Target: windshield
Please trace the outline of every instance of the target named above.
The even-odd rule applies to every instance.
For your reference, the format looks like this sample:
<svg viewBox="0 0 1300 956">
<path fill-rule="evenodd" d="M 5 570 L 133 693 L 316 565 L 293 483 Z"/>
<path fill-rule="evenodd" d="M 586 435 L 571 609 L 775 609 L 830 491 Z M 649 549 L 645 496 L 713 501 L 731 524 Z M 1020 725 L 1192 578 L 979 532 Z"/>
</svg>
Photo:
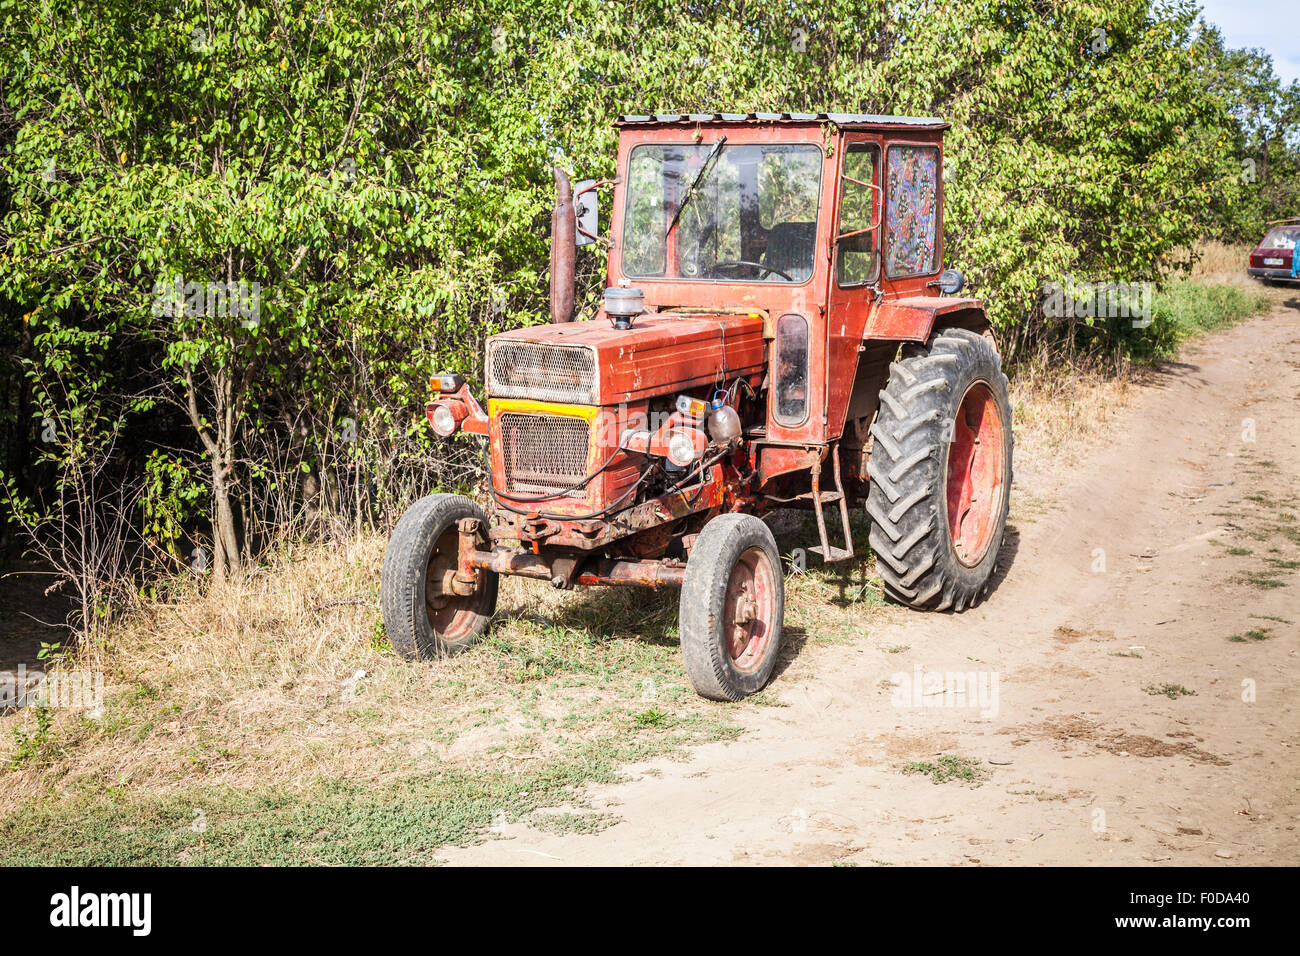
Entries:
<svg viewBox="0 0 1300 956">
<path fill-rule="evenodd" d="M 1269 233 L 1261 244 L 1262 249 L 1294 249 L 1300 238 L 1300 226 L 1278 227 Z"/>
<path fill-rule="evenodd" d="M 635 147 L 630 158 L 623 231 L 623 271 L 628 278 L 674 278 L 774 283 L 801 283 L 812 276 L 822 163 L 821 149 L 815 145 L 735 145 L 714 140 L 697 144 L 651 144 Z"/>
</svg>

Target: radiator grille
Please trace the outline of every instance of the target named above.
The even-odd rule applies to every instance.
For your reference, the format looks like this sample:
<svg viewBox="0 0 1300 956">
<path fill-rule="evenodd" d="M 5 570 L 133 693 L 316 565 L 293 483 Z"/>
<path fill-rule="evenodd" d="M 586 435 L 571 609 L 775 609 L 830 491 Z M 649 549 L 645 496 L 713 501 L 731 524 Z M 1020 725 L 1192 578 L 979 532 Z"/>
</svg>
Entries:
<svg viewBox="0 0 1300 956">
<path fill-rule="evenodd" d="M 589 425 L 586 420 L 572 417 L 513 413 L 505 413 L 499 416 L 506 492 L 531 495 L 558 494 L 561 489 L 580 482 L 586 477 L 589 440 Z M 586 498 L 588 489 L 584 486 L 565 493 L 567 497 Z"/>
<path fill-rule="evenodd" d="M 491 343 L 488 355 L 488 392 L 493 397 L 529 398 L 541 401 L 558 401 L 590 405 L 596 404 L 597 383 L 594 351 L 580 346 L 563 346 L 506 340 Z"/>
</svg>

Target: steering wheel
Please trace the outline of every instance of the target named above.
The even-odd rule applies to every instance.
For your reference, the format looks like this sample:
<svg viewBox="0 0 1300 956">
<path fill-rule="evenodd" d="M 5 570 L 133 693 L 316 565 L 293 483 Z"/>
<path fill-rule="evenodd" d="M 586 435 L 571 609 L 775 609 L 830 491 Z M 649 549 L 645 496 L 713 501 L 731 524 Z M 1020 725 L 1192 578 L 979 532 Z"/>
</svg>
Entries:
<svg viewBox="0 0 1300 956">
<path fill-rule="evenodd" d="M 768 275 L 775 274 L 790 282 L 795 281 L 787 273 L 761 263 L 747 260 L 721 260 L 712 264 L 710 271 L 715 272 L 721 269 L 725 270 L 740 267 L 754 268 L 760 271 L 759 279 L 764 278 Z"/>
</svg>

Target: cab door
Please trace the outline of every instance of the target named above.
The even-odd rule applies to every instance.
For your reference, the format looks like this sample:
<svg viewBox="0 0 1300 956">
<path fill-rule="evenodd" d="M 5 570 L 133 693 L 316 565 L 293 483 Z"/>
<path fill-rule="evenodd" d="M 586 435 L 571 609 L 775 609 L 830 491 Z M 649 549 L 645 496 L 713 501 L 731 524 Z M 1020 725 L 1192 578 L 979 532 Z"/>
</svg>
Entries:
<svg viewBox="0 0 1300 956">
<path fill-rule="evenodd" d="M 827 438 L 833 440 L 842 434 L 845 424 L 869 412 L 849 406 L 852 400 L 875 402 L 875 393 L 867 387 L 854 389 L 855 380 L 868 374 L 881 360 L 879 356 L 864 354 L 864 331 L 878 292 L 881 275 L 882 218 L 884 207 L 882 191 L 883 142 L 880 134 L 847 132 L 841 140 L 839 186 L 831 238 L 826 350 L 827 360 Z"/>
</svg>

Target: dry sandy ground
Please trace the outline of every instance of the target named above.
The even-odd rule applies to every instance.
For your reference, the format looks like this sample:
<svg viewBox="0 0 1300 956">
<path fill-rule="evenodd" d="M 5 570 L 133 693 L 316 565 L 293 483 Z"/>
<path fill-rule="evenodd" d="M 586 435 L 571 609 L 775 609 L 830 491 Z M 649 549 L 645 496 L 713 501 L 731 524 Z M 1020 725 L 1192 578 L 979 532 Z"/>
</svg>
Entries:
<svg viewBox="0 0 1300 956">
<path fill-rule="evenodd" d="M 777 678 L 768 692 L 779 706 L 753 708 L 739 741 L 696 748 L 685 759 L 629 768 L 628 782 L 590 791 L 590 803 L 622 821 L 596 834 L 554 835 L 513 823 L 487 843 L 439 853 L 453 864 L 724 864 L 745 863 L 1294 865 L 1300 863 L 1297 680 L 1300 675 L 1300 576 L 1288 565 L 1300 558 L 1300 314 L 1291 309 L 1251 321 L 1193 346 L 1122 416 L 1115 431 L 1070 472 L 1050 467 L 1017 475 L 1018 495 L 1036 506 L 1014 509 L 999 585 L 983 605 L 961 615 L 883 614 L 854 642 L 806 648 Z M 932 761 L 942 753 L 977 759 L 987 775 L 978 786 L 900 772 L 911 761 Z M 909 691 L 916 674 L 973 673 L 985 681 L 986 699 L 922 682 L 917 696 Z M 1169 684 L 1194 693 L 1151 693 Z"/>
</svg>

